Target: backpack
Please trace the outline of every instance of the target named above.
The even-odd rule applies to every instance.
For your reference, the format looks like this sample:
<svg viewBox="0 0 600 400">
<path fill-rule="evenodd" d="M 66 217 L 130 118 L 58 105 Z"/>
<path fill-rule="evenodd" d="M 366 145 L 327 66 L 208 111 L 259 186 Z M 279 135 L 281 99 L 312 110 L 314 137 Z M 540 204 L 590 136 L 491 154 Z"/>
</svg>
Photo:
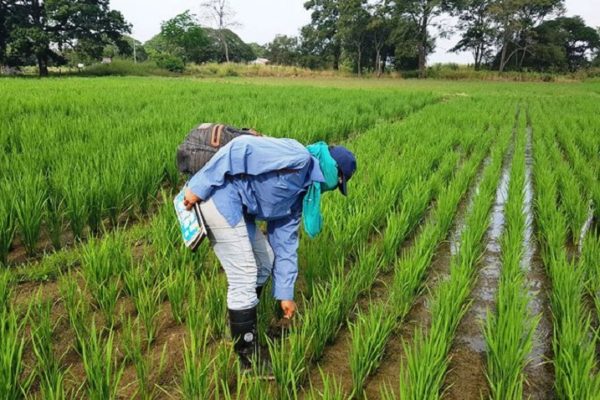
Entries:
<svg viewBox="0 0 600 400">
<path fill-rule="evenodd" d="M 190 132 L 177 150 L 177 164 L 179 171 L 186 174 L 193 175 L 201 169 L 216 153 L 220 148 L 239 136 L 246 135 L 260 136 L 260 134 L 252 130 L 246 129 L 238 129 L 227 125 L 219 124 L 204 123 L 199 126 Z"/>
</svg>

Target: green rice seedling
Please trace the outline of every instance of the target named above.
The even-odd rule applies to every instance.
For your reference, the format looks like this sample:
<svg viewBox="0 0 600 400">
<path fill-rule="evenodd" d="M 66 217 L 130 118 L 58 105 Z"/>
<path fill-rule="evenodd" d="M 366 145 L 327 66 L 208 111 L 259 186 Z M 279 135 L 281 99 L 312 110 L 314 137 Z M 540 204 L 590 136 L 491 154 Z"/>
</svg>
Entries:
<svg viewBox="0 0 600 400">
<path fill-rule="evenodd" d="M 10 303 L 9 303 L 12 296 L 12 283 L 11 274 L 7 271 L 0 271 L 0 310 L 7 309 L 9 308 Z"/>
<path fill-rule="evenodd" d="M 102 194 L 103 187 L 102 189 L 100 178 L 97 174 L 90 174 L 85 185 L 86 189 L 85 204 L 87 211 L 87 221 L 92 235 L 97 235 L 100 231 L 104 209 Z M 96 167 L 95 170 L 101 170 L 100 168 Z"/>
<path fill-rule="evenodd" d="M 86 197 L 86 189 L 84 185 L 80 185 L 75 177 L 69 174 L 67 175 L 61 176 L 60 185 L 65 202 L 65 208 L 71 229 L 76 240 L 81 240 L 83 237 L 88 213 Z"/>
<path fill-rule="evenodd" d="M 304 315 L 300 324 L 294 325 L 291 329 L 288 336 L 285 340 L 274 340 L 268 339 L 267 343 L 271 360 L 272 371 L 276 381 L 278 394 L 278 398 L 293 399 L 297 397 L 297 387 L 304 379 L 307 372 L 307 368 L 311 361 L 310 356 L 313 352 L 311 350 L 313 339 L 310 329 L 305 328 L 310 327 L 313 322 L 309 315 Z"/>
<path fill-rule="evenodd" d="M 53 188 L 51 183 L 49 183 L 49 193 L 47 203 L 47 217 L 46 219 L 48 232 L 53 246 L 55 250 L 60 250 L 62 246 L 61 240 L 61 235 L 63 234 L 65 209 L 63 200 L 61 195 L 57 190 Z"/>
<path fill-rule="evenodd" d="M 15 208 L 15 216 L 19 224 L 21 236 L 28 255 L 34 255 L 41 231 L 41 228 L 45 212 L 46 194 L 43 177 L 39 175 L 25 175 L 20 183 L 21 187 L 18 196 L 15 196 L 14 204 Z"/>
<path fill-rule="evenodd" d="M 200 286 L 202 289 L 202 303 L 201 308 L 196 312 L 202 312 L 208 314 L 208 321 L 211 326 L 211 331 L 214 337 L 223 337 L 226 331 L 226 319 L 222 317 L 226 314 L 227 309 L 226 296 L 227 291 L 226 286 L 227 284 L 224 275 L 214 271 L 212 273 L 202 276 Z"/>
<path fill-rule="evenodd" d="M 107 337 L 103 338 L 102 331 L 97 331 L 95 319 L 93 320 L 89 330 L 89 334 L 79 340 L 82 345 L 81 352 L 81 357 L 86 377 L 85 381 L 82 386 L 87 391 L 87 398 L 94 400 L 101 400 L 114 399 L 118 398 L 119 383 L 121 380 L 124 369 L 124 364 L 116 360 L 114 344 L 114 332 L 110 329 Z"/>
<path fill-rule="evenodd" d="M 23 398 L 28 389 L 31 379 L 29 378 L 22 382 L 21 377 L 24 371 L 24 363 L 23 359 L 24 353 L 23 322 L 19 322 L 17 314 L 14 311 L 6 308 L 0 309 L 0 339 L 0 398 L 8 400 L 14 400 Z"/>
<path fill-rule="evenodd" d="M 119 225 L 119 218 L 122 212 L 125 211 L 127 200 L 125 190 L 128 175 L 122 172 L 126 170 L 126 161 L 122 154 L 118 154 L 111 164 L 109 164 L 101 177 L 101 189 L 102 202 L 104 209 L 108 216 L 111 226 L 115 227 Z"/>
<path fill-rule="evenodd" d="M 66 399 L 66 394 L 64 384 L 65 374 L 60 365 L 60 359 L 56 357 L 52 340 L 56 325 L 52 320 L 51 314 L 52 310 L 52 303 L 49 301 L 40 301 L 38 294 L 38 299 L 32 308 L 31 337 L 32 350 L 36 358 L 36 374 L 39 380 L 41 394 L 44 399 Z"/>
<path fill-rule="evenodd" d="M 540 316 L 530 316 L 528 308 L 530 300 L 525 283 L 525 275 L 521 267 L 524 250 L 526 219 L 523 208 L 525 201 L 525 150 L 524 135 L 517 136 L 509 185 L 508 199 L 505 208 L 505 229 L 501 239 L 502 267 L 497 296 L 495 313 L 489 312 L 484 325 L 484 334 L 487 346 L 487 375 L 490 391 L 490 397 L 494 399 L 522 398 L 525 379 L 525 368 L 528 362 L 528 357 L 533 347 L 533 334 Z"/>
<path fill-rule="evenodd" d="M 95 289 L 95 299 L 105 319 L 106 324 L 112 327 L 115 323 L 117 303 L 121 292 L 121 286 L 120 279 L 114 277 L 109 279 Z"/>
<path fill-rule="evenodd" d="M 368 309 L 368 313 L 360 312 L 357 316 L 356 322 L 352 322 L 348 325 L 351 337 L 350 362 L 350 367 L 352 374 L 352 381 L 353 385 L 352 396 L 360 396 L 365 382 L 368 376 L 378 368 L 380 360 L 383 356 L 386 344 L 396 324 L 396 315 L 390 311 L 388 305 L 371 305 Z"/>
<path fill-rule="evenodd" d="M 337 381 L 335 375 L 328 375 L 324 373 L 320 368 L 319 370 L 320 375 L 322 383 L 322 388 L 323 389 L 319 390 L 312 386 L 310 391 L 307 396 L 307 399 L 312 400 L 339 400 L 344 399 L 348 396 L 345 395 L 343 387 L 341 383 Z"/>
<path fill-rule="evenodd" d="M 213 390 L 211 386 L 211 371 L 214 360 L 211 356 L 208 347 L 211 335 L 210 330 L 206 328 L 197 330 L 196 327 L 188 326 L 188 339 L 183 342 L 184 352 L 183 358 L 184 364 L 182 372 L 182 377 L 180 390 L 184 397 L 190 399 L 205 399 L 210 398 Z"/>
<path fill-rule="evenodd" d="M 129 269 L 125 270 L 123 274 L 124 290 L 127 295 L 134 297 L 141 291 L 146 282 L 151 281 L 150 274 L 149 270 L 145 266 L 144 264 L 139 264 Z"/>
<path fill-rule="evenodd" d="M 160 376 L 164 367 L 166 358 L 167 345 L 165 344 L 157 370 L 153 371 L 154 367 L 151 360 L 147 355 L 150 346 L 144 339 L 144 337 L 139 320 L 133 320 L 129 315 L 123 324 L 123 344 L 126 361 L 133 363 L 136 372 L 137 382 L 137 388 L 135 396 L 145 400 L 150 400 L 156 398 L 155 392 L 150 384 L 150 378 L 153 373 Z"/>
<path fill-rule="evenodd" d="M 595 357 L 595 338 L 591 336 L 590 316 L 582 302 L 585 289 L 584 276 L 584 269 L 579 262 L 569 262 L 565 246 L 568 229 L 565 216 L 557 203 L 558 195 L 558 187 L 556 175 L 552 167 L 552 161 L 548 154 L 548 138 L 534 136 L 534 144 L 538 149 L 534 154 L 535 179 L 537 191 L 536 206 L 536 220 L 540 233 L 543 261 L 547 267 L 552 284 L 551 304 L 554 317 L 554 330 L 553 341 L 555 376 L 555 390 L 558 398 L 596 398 L 600 392 L 600 376 L 593 374 L 597 367 Z M 536 114 L 540 111 L 534 110 L 535 120 L 544 121 L 543 117 Z"/>
<path fill-rule="evenodd" d="M 15 215 L 13 209 L 13 202 L 12 198 L 9 194 L 8 189 L 0 190 L 0 196 L 2 196 L 2 202 L 0 202 L 0 267 L 6 264 L 13 241 L 16 229 Z"/>
<path fill-rule="evenodd" d="M 90 306 L 81 289 L 74 278 L 69 276 L 61 276 L 59 285 L 62 299 L 65 305 L 70 325 L 75 333 L 75 346 L 78 351 L 82 350 L 83 343 L 81 341 L 85 341 L 89 333 L 89 329 L 88 320 L 91 313 Z"/>
<path fill-rule="evenodd" d="M 139 317 L 145 329 L 147 343 L 153 343 L 159 328 L 157 319 L 159 315 L 162 302 L 163 282 L 154 284 L 144 283 L 133 299 Z"/>
<path fill-rule="evenodd" d="M 228 341 L 222 341 L 216 348 L 216 352 L 213 361 L 213 373 L 212 382 L 216 391 L 218 391 L 220 387 L 220 382 L 227 382 L 232 377 L 237 375 L 237 371 L 241 368 L 236 355 L 233 349 L 233 343 Z"/>
<path fill-rule="evenodd" d="M 188 296 L 193 276 L 189 268 L 183 268 L 178 270 L 172 270 L 166 280 L 165 288 L 170 305 L 173 318 L 178 324 L 182 324 L 184 322 L 187 311 L 187 305 L 186 300 Z"/>
</svg>

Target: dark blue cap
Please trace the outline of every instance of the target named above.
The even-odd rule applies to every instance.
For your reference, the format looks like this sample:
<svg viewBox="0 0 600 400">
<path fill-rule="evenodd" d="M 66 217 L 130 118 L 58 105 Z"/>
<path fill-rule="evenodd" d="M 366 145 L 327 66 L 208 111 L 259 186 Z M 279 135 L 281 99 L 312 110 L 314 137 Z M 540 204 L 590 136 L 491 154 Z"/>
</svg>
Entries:
<svg viewBox="0 0 600 400">
<path fill-rule="evenodd" d="M 353 153 L 346 148 L 342 146 L 332 146 L 328 149 L 332 157 L 336 162 L 338 166 L 338 170 L 341 176 L 342 181 L 340 185 L 338 186 L 343 195 L 347 195 L 347 181 L 350 180 L 357 168 L 356 159 Z"/>
</svg>

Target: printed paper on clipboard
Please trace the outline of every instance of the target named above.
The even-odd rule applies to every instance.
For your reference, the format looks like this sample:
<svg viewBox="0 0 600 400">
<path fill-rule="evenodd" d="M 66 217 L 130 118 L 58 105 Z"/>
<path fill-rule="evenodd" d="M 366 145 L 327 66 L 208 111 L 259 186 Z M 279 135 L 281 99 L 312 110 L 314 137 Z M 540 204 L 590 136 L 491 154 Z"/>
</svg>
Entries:
<svg viewBox="0 0 600 400">
<path fill-rule="evenodd" d="M 174 198 L 174 205 L 180 226 L 180 227 L 185 246 L 194 251 L 198 248 L 202 241 L 207 235 L 207 230 L 199 208 L 198 204 L 195 204 L 192 210 L 189 212 L 184 204 L 185 192 L 187 188 L 185 188 Z"/>
</svg>

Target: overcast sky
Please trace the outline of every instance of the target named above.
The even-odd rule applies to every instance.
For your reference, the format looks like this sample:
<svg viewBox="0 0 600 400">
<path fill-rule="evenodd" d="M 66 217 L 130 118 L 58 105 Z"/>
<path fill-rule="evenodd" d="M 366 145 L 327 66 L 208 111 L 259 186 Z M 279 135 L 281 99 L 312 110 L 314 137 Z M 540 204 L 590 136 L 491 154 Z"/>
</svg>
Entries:
<svg viewBox="0 0 600 400">
<path fill-rule="evenodd" d="M 233 29 L 244 41 L 264 44 L 271 41 L 277 34 L 298 35 L 300 27 L 310 22 L 310 13 L 303 8 L 304 0 L 231 0 L 231 4 L 236 13 L 236 20 L 241 25 Z M 133 24 L 133 35 L 137 40 L 146 41 L 159 32 L 161 22 L 171 18 L 188 9 L 200 16 L 199 0 L 111 0 L 111 7 L 122 12 L 127 20 Z M 600 27 L 600 0 L 566 0 L 567 15 L 581 15 L 590 26 Z M 454 38 L 437 40 L 436 52 L 429 57 L 429 63 L 444 62 L 453 62 L 464 63 L 473 62 L 470 54 L 456 54 L 447 52 L 458 40 Z M 447 18 L 440 21 L 448 23 L 453 23 Z"/>
</svg>

